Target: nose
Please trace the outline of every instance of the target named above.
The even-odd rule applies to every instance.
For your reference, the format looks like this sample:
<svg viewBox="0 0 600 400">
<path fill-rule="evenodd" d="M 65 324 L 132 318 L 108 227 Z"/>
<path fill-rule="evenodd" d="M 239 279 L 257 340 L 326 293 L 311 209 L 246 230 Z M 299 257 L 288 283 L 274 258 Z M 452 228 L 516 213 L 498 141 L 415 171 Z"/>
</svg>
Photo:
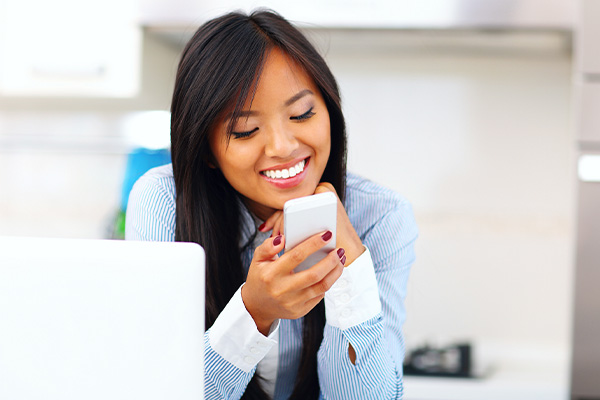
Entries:
<svg viewBox="0 0 600 400">
<path fill-rule="evenodd" d="M 299 147 L 299 143 L 294 134 L 291 130 L 287 129 L 283 126 L 277 126 L 269 129 L 266 136 L 267 140 L 265 146 L 265 153 L 268 157 L 275 158 L 284 158 L 288 157 Z"/>
</svg>

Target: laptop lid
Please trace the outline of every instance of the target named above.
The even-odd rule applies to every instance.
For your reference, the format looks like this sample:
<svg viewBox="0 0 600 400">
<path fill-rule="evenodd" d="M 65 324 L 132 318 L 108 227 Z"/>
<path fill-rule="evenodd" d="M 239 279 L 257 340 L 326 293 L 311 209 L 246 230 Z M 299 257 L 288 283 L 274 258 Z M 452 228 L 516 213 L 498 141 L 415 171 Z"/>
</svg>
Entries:
<svg viewBox="0 0 600 400">
<path fill-rule="evenodd" d="M 115 399 L 203 399 L 204 251 L 197 244 L 68 239 L 12 238 L 0 237 L 0 399 L 42 399 L 46 400 Z"/>
</svg>

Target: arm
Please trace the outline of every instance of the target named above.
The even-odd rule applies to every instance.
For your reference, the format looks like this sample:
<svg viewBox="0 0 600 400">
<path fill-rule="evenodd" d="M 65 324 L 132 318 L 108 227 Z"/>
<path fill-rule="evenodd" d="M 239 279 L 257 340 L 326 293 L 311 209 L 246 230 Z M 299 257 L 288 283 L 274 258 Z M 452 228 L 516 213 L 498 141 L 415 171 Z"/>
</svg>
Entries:
<svg viewBox="0 0 600 400">
<path fill-rule="evenodd" d="M 402 397 L 402 362 L 404 355 L 404 347 L 401 327 L 405 319 L 404 301 L 409 271 L 414 259 L 414 244 L 417 234 L 417 230 L 412 211 L 408 203 L 401 201 L 375 223 L 361 238 L 370 251 L 370 255 L 364 254 L 346 269 L 358 267 L 370 273 L 376 277 L 381 311 L 375 306 L 368 308 L 372 316 L 368 319 L 368 313 L 362 312 L 361 319 L 330 318 L 330 315 L 344 315 L 342 309 L 362 310 L 366 300 L 377 304 L 377 299 L 365 300 L 369 290 L 368 278 L 348 279 L 342 280 L 348 271 L 334 285 L 328 294 L 343 293 L 339 286 L 343 281 L 347 287 L 344 291 L 353 294 L 345 307 L 341 306 L 332 298 L 328 305 L 326 296 L 326 306 L 328 314 L 323 341 L 318 355 L 319 367 L 319 377 L 323 399 L 390 399 Z M 353 365 L 348 355 L 349 344 L 354 350 L 357 359 Z M 355 265 L 358 261 L 363 265 Z M 336 309 L 330 312 L 330 308 Z"/>
<path fill-rule="evenodd" d="M 277 329 L 272 331 L 268 338 L 259 333 L 251 317 L 244 307 L 239 289 L 211 327 L 204 335 L 205 381 L 205 399 L 239 399 L 243 394 L 248 383 L 254 374 L 258 363 L 276 342 Z M 167 177 L 150 175 L 142 177 L 134 186 L 129 197 L 126 220 L 126 240 L 161 241 L 175 241 L 175 191 L 172 180 Z M 235 335 L 241 331 L 244 335 Z"/>
<path fill-rule="evenodd" d="M 212 326 L 205 334 L 205 399 L 237 399 L 241 398 L 256 370 L 258 362 L 262 360 L 272 347 L 277 345 L 279 322 L 272 325 L 267 338 L 258 331 L 252 318 L 245 308 L 242 300 L 240 287 Z"/>
</svg>

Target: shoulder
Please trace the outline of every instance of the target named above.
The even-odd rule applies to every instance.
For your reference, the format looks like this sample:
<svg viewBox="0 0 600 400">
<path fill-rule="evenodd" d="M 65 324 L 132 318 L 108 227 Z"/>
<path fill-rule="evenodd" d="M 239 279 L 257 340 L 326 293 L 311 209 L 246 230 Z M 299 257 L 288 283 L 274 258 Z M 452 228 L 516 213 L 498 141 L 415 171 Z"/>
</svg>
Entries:
<svg viewBox="0 0 600 400">
<path fill-rule="evenodd" d="M 372 219 L 383 215 L 392 210 L 404 207 L 410 207 L 408 200 L 398 193 L 390 189 L 358 175 L 354 174 L 348 173 L 346 183 L 346 198 L 345 205 L 347 212 L 359 213 L 364 218 L 365 214 L 372 215 Z"/>
<path fill-rule="evenodd" d="M 393 219 L 405 229 L 414 224 L 414 218 L 411 204 L 406 198 L 392 190 L 365 178 L 359 176 L 355 174 L 348 173 L 347 181 L 345 207 L 349 218 L 361 239 L 364 239 L 375 226 L 385 219 L 389 220 Z"/>
<path fill-rule="evenodd" d="M 126 238 L 137 240 L 166 241 L 173 241 L 175 236 L 176 205 L 175 200 L 175 186 L 171 164 L 154 168 L 148 171 L 135 182 L 129 196 L 126 214 Z"/>
<path fill-rule="evenodd" d="M 142 195 L 146 202 L 152 202 L 160 199 L 160 201 L 174 204 L 176 191 L 173 173 L 172 164 L 168 164 L 162 166 L 156 167 L 149 170 L 136 181 L 130 195 L 130 202 L 133 195 L 138 194 Z"/>
<path fill-rule="evenodd" d="M 160 166 L 148 170 L 147 172 L 138 179 L 138 181 L 154 182 L 160 185 L 163 184 L 168 184 L 172 183 L 174 187 L 174 181 L 172 164 L 168 164 Z"/>
</svg>

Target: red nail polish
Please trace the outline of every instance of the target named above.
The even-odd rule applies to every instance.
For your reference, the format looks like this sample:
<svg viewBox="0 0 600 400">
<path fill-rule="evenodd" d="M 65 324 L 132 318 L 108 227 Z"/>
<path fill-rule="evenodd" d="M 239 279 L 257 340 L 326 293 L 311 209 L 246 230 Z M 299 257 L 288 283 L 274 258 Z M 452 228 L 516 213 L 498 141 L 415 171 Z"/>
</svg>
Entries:
<svg viewBox="0 0 600 400">
<path fill-rule="evenodd" d="M 277 246 L 281 243 L 282 237 L 283 236 L 279 235 L 278 236 L 277 235 L 273 241 L 273 246 Z"/>
<path fill-rule="evenodd" d="M 340 260 L 340 262 L 343 264 L 341 265 L 345 265 L 346 259 L 346 257 L 347 256 L 343 255 Z"/>
<path fill-rule="evenodd" d="M 330 231 L 325 232 L 322 236 L 322 240 L 327 241 L 329 241 L 332 237 L 332 232 Z"/>
<path fill-rule="evenodd" d="M 259 231 L 262 231 L 264 228 L 266 224 L 267 223 L 262 223 L 258 228 Z"/>
<path fill-rule="evenodd" d="M 343 248 L 339 248 L 337 251 L 338 257 L 341 259 L 344 254 L 345 254 L 345 250 Z"/>
</svg>

